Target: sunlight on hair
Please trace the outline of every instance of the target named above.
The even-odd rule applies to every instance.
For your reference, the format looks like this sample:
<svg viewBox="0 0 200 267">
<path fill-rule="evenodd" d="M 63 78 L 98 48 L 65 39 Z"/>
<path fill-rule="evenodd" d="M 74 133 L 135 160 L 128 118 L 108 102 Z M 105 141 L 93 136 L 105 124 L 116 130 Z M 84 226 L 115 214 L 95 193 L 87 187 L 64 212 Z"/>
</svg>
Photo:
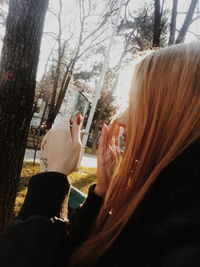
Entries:
<svg viewBox="0 0 200 267">
<path fill-rule="evenodd" d="M 119 112 L 122 113 L 125 111 L 128 106 L 129 96 L 129 92 L 132 79 L 132 75 L 134 71 L 136 65 L 148 55 L 155 51 L 157 49 L 151 49 L 136 53 L 133 57 L 133 61 L 123 69 L 120 73 L 119 80 L 116 90 L 117 97 L 117 101 L 119 108 Z"/>
</svg>

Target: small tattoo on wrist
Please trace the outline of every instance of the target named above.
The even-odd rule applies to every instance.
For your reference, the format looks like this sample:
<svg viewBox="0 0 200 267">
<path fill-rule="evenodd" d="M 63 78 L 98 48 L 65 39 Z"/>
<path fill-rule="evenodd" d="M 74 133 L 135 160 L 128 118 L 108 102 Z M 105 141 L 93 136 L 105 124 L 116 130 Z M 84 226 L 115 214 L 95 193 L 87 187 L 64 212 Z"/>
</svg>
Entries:
<svg viewBox="0 0 200 267">
<path fill-rule="evenodd" d="M 40 159 L 43 164 L 45 168 L 45 170 L 43 171 L 47 172 L 48 164 L 47 158 L 43 157 L 40 158 Z"/>
</svg>

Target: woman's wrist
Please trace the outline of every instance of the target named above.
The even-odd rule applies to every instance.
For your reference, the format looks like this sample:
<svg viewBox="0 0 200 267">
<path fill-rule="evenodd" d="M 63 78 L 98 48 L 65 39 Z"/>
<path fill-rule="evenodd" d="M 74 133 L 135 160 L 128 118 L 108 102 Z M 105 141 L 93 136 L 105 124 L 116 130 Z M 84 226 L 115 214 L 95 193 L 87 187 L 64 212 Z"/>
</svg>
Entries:
<svg viewBox="0 0 200 267">
<path fill-rule="evenodd" d="M 49 166 L 47 170 L 47 172 L 55 172 L 63 174 L 67 176 L 69 173 L 70 172 L 60 166 Z"/>
</svg>

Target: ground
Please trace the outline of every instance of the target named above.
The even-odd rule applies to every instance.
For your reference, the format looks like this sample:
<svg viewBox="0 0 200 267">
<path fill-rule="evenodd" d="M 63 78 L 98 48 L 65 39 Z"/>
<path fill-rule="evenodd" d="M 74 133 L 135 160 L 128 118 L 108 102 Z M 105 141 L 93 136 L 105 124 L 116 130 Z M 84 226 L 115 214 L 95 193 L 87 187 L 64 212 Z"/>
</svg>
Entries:
<svg viewBox="0 0 200 267">
<path fill-rule="evenodd" d="M 28 183 L 31 177 L 35 174 L 39 173 L 39 163 L 36 163 L 34 167 L 32 163 L 33 162 L 24 162 L 23 167 L 21 174 L 20 182 L 16 199 L 15 208 L 15 213 L 16 215 L 19 211 L 22 205 L 27 192 L 27 189 Z M 79 171 L 80 172 L 75 172 L 69 175 L 69 179 L 72 185 L 77 188 L 84 193 L 87 194 L 88 189 L 89 185 L 95 182 L 96 180 L 96 168 L 82 167 L 81 167 Z"/>
</svg>

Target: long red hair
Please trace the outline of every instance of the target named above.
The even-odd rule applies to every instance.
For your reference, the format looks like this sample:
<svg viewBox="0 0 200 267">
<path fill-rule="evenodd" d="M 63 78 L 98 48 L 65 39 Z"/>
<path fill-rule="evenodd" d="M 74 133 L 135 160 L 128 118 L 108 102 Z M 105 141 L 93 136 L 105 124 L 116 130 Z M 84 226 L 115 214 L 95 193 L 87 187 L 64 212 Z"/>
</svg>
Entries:
<svg viewBox="0 0 200 267">
<path fill-rule="evenodd" d="M 178 45 L 160 49 L 145 57 L 137 66 L 133 76 L 130 92 L 129 116 L 127 124 L 127 143 L 124 155 L 116 168 L 103 205 L 91 231 L 89 238 L 73 253 L 70 262 L 71 266 L 91 266 L 101 256 L 108 250 L 118 236 L 156 178 L 163 169 L 189 145 L 194 141 L 200 137 L 200 42 Z"/>
</svg>

